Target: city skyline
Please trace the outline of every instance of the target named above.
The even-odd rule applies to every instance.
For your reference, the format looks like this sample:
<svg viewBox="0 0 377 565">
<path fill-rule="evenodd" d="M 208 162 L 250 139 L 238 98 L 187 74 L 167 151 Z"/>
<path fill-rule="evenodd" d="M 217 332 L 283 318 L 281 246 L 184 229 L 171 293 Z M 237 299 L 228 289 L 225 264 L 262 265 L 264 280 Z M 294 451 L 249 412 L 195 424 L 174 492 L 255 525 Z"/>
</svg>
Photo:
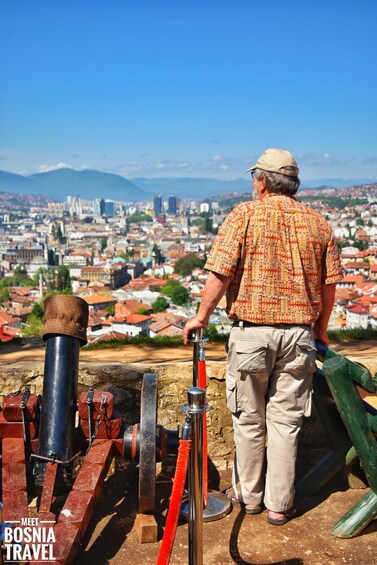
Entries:
<svg viewBox="0 0 377 565">
<path fill-rule="evenodd" d="M 116 173 L 130 179 L 140 177 L 204 177 L 224 180 L 245 177 L 244 171 L 267 146 L 286 147 L 298 158 L 301 179 L 332 178 L 377 178 L 377 139 L 375 132 L 377 121 L 374 22 L 377 14 L 377 5 L 371 0 L 363 0 L 356 5 L 336 0 L 328 4 L 321 0 L 312 5 L 293 0 L 283 3 L 273 0 L 266 4 L 243 0 L 231 6 L 225 1 L 192 2 L 188 7 L 164 1 L 157 3 L 147 1 L 138 6 L 126 1 L 110 0 L 105 5 L 97 0 L 56 3 L 38 0 L 31 4 L 23 0 L 4 1 L 0 9 L 0 72 L 2 87 L 0 91 L 0 169 L 24 175 L 65 167 L 80 170 L 88 169 Z"/>
</svg>

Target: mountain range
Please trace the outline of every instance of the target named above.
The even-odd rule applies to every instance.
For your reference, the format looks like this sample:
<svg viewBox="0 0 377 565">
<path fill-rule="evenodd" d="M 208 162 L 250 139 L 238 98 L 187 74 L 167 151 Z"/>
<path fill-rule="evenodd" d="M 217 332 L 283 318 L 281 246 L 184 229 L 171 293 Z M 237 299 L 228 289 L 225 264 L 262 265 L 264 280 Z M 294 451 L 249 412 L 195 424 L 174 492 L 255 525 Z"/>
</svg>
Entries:
<svg viewBox="0 0 377 565">
<path fill-rule="evenodd" d="M 152 199 L 155 194 L 161 194 L 163 198 L 173 194 L 180 198 L 195 199 L 202 200 L 236 192 L 249 192 L 251 188 L 250 179 L 241 178 L 227 181 L 203 178 L 134 178 L 129 180 L 119 175 L 91 170 L 76 171 L 67 168 L 24 176 L 0 170 L 0 192 L 18 193 L 43 195 L 53 200 L 64 201 L 68 195 L 74 196 L 78 195 L 85 200 L 91 200 L 95 198 L 104 198 L 122 201 L 147 201 Z M 302 182 L 302 188 L 330 187 L 339 188 L 343 187 L 377 182 L 377 179 L 320 179 Z"/>
</svg>

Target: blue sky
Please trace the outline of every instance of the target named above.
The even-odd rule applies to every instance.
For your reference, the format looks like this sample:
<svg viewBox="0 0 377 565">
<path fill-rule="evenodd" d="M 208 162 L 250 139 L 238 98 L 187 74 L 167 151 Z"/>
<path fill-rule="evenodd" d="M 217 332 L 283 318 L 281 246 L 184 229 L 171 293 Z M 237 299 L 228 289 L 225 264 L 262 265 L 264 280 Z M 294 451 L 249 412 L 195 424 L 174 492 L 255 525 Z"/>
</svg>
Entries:
<svg viewBox="0 0 377 565">
<path fill-rule="evenodd" d="M 266 147 L 282 147 L 292 150 L 299 162 L 302 179 L 333 178 L 377 178 L 377 45 L 376 36 L 377 4 L 375 0 L 334 0 L 307 2 L 300 0 L 167 1 L 89 0 L 3 0 L 0 5 L 0 169 L 25 174 L 66 166 L 78 169 L 88 168 L 117 173 L 127 177 L 187 176 L 237 179 Z"/>
</svg>

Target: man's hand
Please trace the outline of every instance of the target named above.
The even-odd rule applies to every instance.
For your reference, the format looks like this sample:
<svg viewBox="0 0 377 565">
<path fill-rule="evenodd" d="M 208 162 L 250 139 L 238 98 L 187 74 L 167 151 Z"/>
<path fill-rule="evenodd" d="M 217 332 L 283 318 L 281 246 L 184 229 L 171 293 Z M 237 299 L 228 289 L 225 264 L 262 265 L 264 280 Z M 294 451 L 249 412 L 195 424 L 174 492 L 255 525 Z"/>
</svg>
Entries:
<svg viewBox="0 0 377 565">
<path fill-rule="evenodd" d="M 208 325 L 209 319 L 219 301 L 224 294 L 230 283 L 230 279 L 217 273 L 210 272 L 208 276 L 206 284 L 203 293 L 202 301 L 196 316 L 188 321 L 185 326 L 183 336 L 186 345 L 192 332 L 197 329 L 206 329 Z"/>
<path fill-rule="evenodd" d="M 193 332 L 198 329 L 206 329 L 208 324 L 201 322 L 195 317 L 191 319 L 185 324 L 183 335 L 184 339 L 184 344 L 187 344 Z"/>
<path fill-rule="evenodd" d="M 314 325 L 313 331 L 315 339 L 321 341 L 327 346 L 329 345 L 329 339 L 327 334 L 327 330 L 328 324 L 332 311 L 335 299 L 336 283 L 330 284 L 322 284 L 321 288 L 322 306 L 322 310 L 319 316 Z"/>
<path fill-rule="evenodd" d="M 329 346 L 329 338 L 326 330 L 322 330 L 314 325 L 313 331 L 315 340 L 318 340 L 325 344 L 327 346 Z"/>
</svg>

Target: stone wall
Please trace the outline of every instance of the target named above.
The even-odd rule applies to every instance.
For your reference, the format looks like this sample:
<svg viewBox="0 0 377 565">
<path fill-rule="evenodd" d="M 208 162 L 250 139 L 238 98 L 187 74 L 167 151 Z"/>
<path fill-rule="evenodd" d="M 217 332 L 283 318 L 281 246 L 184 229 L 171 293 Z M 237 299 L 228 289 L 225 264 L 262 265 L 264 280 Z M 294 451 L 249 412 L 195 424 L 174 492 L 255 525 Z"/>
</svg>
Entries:
<svg viewBox="0 0 377 565">
<path fill-rule="evenodd" d="M 192 365 L 188 363 L 155 366 L 142 364 L 126 364 L 80 363 L 78 383 L 78 393 L 85 391 L 91 386 L 98 390 L 105 390 L 113 393 L 116 408 L 121 412 L 125 424 L 134 424 L 140 421 L 140 397 L 143 373 L 148 372 L 155 372 L 158 376 L 158 423 L 169 429 L 174 430 L 181 427 L 184 422 L 184 413 L 181 406 L 187 402 L 187 390 L 192 384 Z M 231 465 L 233 449 L 232 428 L 231 418 L 225 403 L 225 364 L 210 361 L 207 365 L 208 385 L 207 393 L 211 409 L 208 415 L 208 436 L 209 456 L 220 471 Z M 44 365 L 25 366 L 21 364 L 2 367 L 0 375 L 0 390 L 3 395 L 17 390 L 27 385 L 33 393 L 42 394 Z"/>
<path fill-rule="evenodd" d="M 158 376 L 158 423 L 171 430 L 180 428 L 184 422 L 182 407 L 187 401 L 187 390 L 192 384 L 192 363 L 149 365 L 136 363 L 130 364 L 80 363 L 78 386 L 79 394 L 92 386 L 97 390 L 109 391 L 113 393 L 116 408 L 122 413 L 124 423 L 133 424 L 140 421 L 140 397 L 143 373 L 148 372 L 155 372 Z M 208 414 L 208 451 L 210 459 L 219 471 L 232 466 L 234 448 L 231 417 L 225 403 L 225 363 L 209 361 L 207 365 L 207 398 L 211 409 Z M 34 392 L 42 395 L 43 381 L 43 364 L 27 366 L 21 363 L 2 367 L 0 375 L 0 390 L 3 395 L 12 392 L 26 385 Z M 299 475 L 307 471 L 326 451 L 325 443 L 316 418 L 313 416 L 306 420 L 300 441 Z"/>
</svg>

